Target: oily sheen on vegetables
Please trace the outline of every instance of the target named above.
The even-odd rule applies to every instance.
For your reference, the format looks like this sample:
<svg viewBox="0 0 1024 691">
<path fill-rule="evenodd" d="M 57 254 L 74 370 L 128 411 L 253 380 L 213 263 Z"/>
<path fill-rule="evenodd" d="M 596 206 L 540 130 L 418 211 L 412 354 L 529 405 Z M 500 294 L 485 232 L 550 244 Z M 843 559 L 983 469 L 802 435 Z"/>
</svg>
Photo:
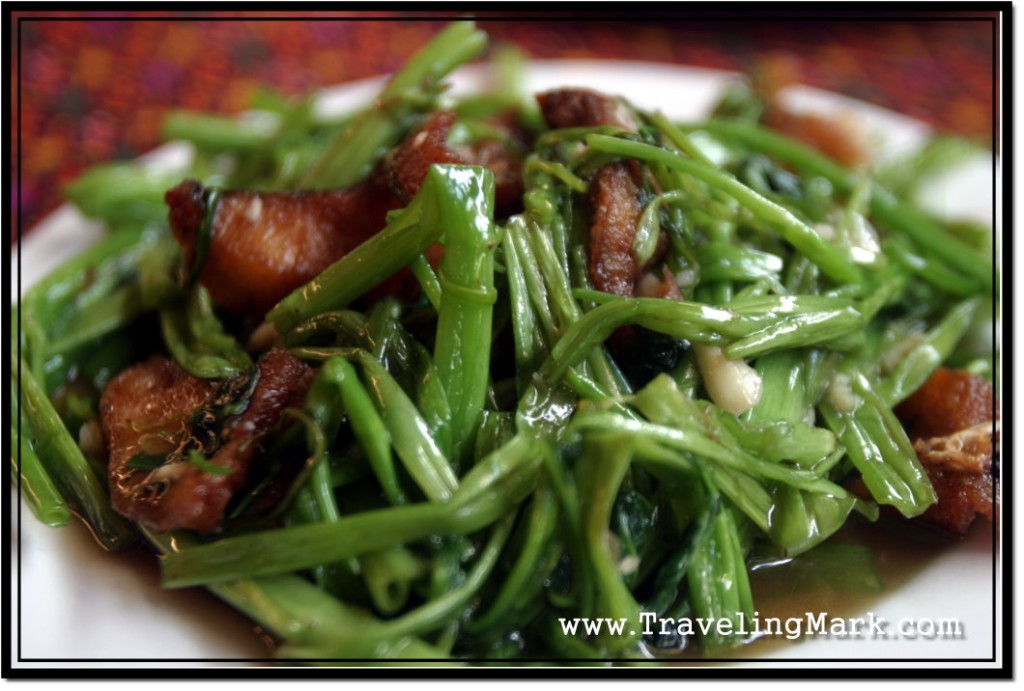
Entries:
<svg viewBox="0 0 1024 691">
<path fill-rule="evenodd" d="M 420 49 L 363 111 L 324 119 L 306 101 L 261 95 L 259 124 L 182 111 L 167 119 L 167 137 L 191 142 L 196 152 L 188 170 L 170 173 L 130 162 L 96 167 L 67 189 L 83 213 L 108 223 L 107 237 L 35 285 L 20 300 L 11 394 L 22 423 L 14 428 L 22 495 L 41 521 L 60 526 L 75 511 L 110 550 L 145 540 L 160 554 L 163 587 L 205 586 L 270 632 L 281 658 L 315 660 L 593 660 L 722 653 L 750 640 L 720 628 L 685 638 L 645 634 L 641 614 L 742 621 L 756 611 L 749 564 L 810 555 L 849 521 L 920 520 L 946 533 L 963 534 L 978 514 L 992 519 L 999 446 L 990 380 L 994 355 L 969 346 L 979 313 L 990 311 L 993 270 L 984 235 L 950 227 L 889 192 L 882 172 L 865 165 L 852 169 L 764 124 L 758 94 L 737 86 L 705 122 L 676 123 L 615 96 L 569 85 L 533 96 L 506 86 L 456 99 L 444 92 L 444 77 L 485 49 L 486 35 L 460 21 Z M 635 621 L 619 635 L 559 626 L 578 618 Z"/>
</svg>

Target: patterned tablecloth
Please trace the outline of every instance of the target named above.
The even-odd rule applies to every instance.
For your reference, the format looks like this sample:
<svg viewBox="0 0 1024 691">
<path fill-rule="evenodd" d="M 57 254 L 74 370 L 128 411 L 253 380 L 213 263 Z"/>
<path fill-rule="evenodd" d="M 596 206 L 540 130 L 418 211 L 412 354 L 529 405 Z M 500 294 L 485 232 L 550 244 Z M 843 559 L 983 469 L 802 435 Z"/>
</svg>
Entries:
<svg viewBox="0 0 1024 691">
<path fill-rule="evenodd" d="M 254 91 L 265 83 L 289 95 L 391 71 L 444 25 L 445 19 L 427 19 L 376 12 L 371 21 L 365 13 L 269 16 L 259 14 L 141 13 L 21 13 L 15 14 L 12 69 L 14 153 L 12 157 L 13 207 L 23 232 L 61 204 L 60 188 L 87 166 L 111 158 L 130 158 L 158 145 L 163 114 L 178 107 L 229 113 L 245 109 Z M 589 58 L 632 59 L 747 71 L 771 57 L 790 56 L 803 83 L 847 94 L 916 117 L 943 129 L 992 141 L 998 25 L 994 14 L 957 15 L 944 17 L 828 19 L 770 18 L 741 15 L 726 20 L 703 17 L 595 19 L 510 18 L 478 17 L 495 43 L 512 42 L 536 58 Z"/>
</svg>

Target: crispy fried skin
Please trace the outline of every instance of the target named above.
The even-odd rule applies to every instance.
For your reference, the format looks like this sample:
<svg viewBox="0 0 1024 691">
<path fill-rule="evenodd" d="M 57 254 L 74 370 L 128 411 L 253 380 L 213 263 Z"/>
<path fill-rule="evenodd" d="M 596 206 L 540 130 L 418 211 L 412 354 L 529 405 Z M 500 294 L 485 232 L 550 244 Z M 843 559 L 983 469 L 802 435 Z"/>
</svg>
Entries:
<svg viewBox="0 0 1024 691">
<path fill-rule="evenodd" d="M 483 165 L 494 171 L 496 186 L 496 212 L 507 216 L 522 209 L 522 153 L 513 146 L 488 138 L 453 149 L 445 143 L 456 116 L 443 111 L 430 118 L 422 127 L 408 136 L 379 170 L 366 181 L 348 189 L 284 192 L 225 191 L 214 216 L 209 251 L 199 282 L 208 289 L 215 304 L 231 312 L 260 317 L 291 292 L 301 286 L 385 227 L 387 211 L 403 206 L 416 195 L 429 168 L 433 164 Z M 189 265 L 195 261 L 196 248 L 206 211 L 206 188 L 190 179 L 167 192 L 170 227 L 183 248 Z M 407 271 L 382 285 L 383 294 L 418 295 Z M 512 140 L 520 138 L 512 128 L 497 122 L 493 126 L 506 132 Z"/>
<path fill-rule="evenodd" d="M 302 399 L 314 372 L 284 349 L 273 349 L 258 361 L 258 378 L 246 410 L 225 422 L 218 448 L 210 453 L 207 461 L 228 471 L 225 475 L 207 472 L 184 458 L 171 459 L 152 471 L 128 468 L 129 461 L 138 454 L 172 456 L 192 440 L 191 419 L 213 402 L 221 383 L 192 377 L 172 361 L 157 355 L 118 374 L 104 390 L 100 403 L 101 419 L 109 453 L 108 474 L 113 506 L 118 512 L 160 533 L 183 528 L 208 533 L 220 530 L 228 502 L 246 482 L 249 466 L 259 452 L 263 433 L 275 424 L 285 408 Z"/>
<path fill-rule="evenodd" d="M 405 201 L 411 200 L 418 192 L 431 165 L 436 164 L 463 164 L 463 160 L 447 146 L 447 138 L 455 121 L 455 114 L 441 111 L 432 116 L 417 130 L 411 134 L 390 154 L 385 163 L 385 169 L 392 186 Z"/>
<path fill-rule="evenodd" d="M 765 112 L 764 121 L 766 126 L 788 135 L 825 154 L 848 168 L 861 168 L 869 163 L 871 156 L 863 134 L 854 120 L 848 116 L 838 116 L 826 117 L 814 114 L 795 113 L 776 103 Z"/>
<path fill-rule="evenodd" d="M 757 76 L 758 89 L 767 105 L 762 119 L 765 125 L 794 138 L 834 159 L 847 167 L 860 168 L 870 163 L 871 155 L 866 133 L 863 127 L 848 113 L 829 115 L 793 112 L 779 96 L 783 89 L 800 81 L 800 64 L 787 57 L 770 56 L 760 64 Z"/>
<path fill-rule="evenodd" d="M 633 297 L 640 270 L 633 251 L 633 244 L 642 211 L 638 198 L 639 190 L 626 163 L 617 163 L 606 166 L 599 170 L 591 184 L 590 195 L 593 211 L 589 242 L 589 271 L 591 279 L 598 290 L 626 297 Z"/>
<path fill-rule="evenodd" d="M 967 371 L 939 368 L 916 392 L 895 408 L 897 415 L 913 439 L 946 436 L 967 428 L 993 419 L 993 392 L 991 384 L 984 379 Z"/>
<path fill-rule="evenodd" d="M 596 289 L 625 297 L 634 297 L 641 269 L 638 265 L 633 250 L 633 244 L 642 210 L 639 201 L 640 188 L 636 181 L 638 172 L 625 163 L 614 163 L 600 169 L 590 184 L 590 200 L 593 211 L 589 245 L 589 273 Z M 566 88 L 537 94 L 537 101 L 546 123 L 553 128 L 587 127 L 608 125 L 634 131 L 638 127 L 631 113 L 621 100 L 588 89 Z"/>
<path fill-rule="evenodd" d="M 349 189 L 314 191 L 265 193 L 249 191 L 224 192 L 214 217 L 209 252 L 200 281 L 210 292 L 215 304 L 231 312 L 262 316 L 279 301 L 384 227 L 387 211 L 400 206 L 382 179 L 373 179 Z M 189 179 L 166 193 L 171 229 L 183 248 L 189 265 L 193 262 L 198 238 L 205 213 L 205 189 L 197 182 Z"/>
<path fill-rule="evenodd" d="M 993 425 L 989 422 L 949 436 L 915 441 L 915 448 L 938 496 L 938 502 L 924 513 L 918 520 L 957 534 L 965 534 L 978 514 L 992 521 L 994 505 L 994 483 L 992 471 L 993 445 Z"/>
<path fill-rule="evenodd" d="M 957 534 L 964 534 L 978 514 L 991 520 L 993 516 L 994 494 L 993 472 L 995 439 L 993 389 L 987 381 L 966 371 L 939 368 L 921 388 L 896 408 L 896 413 L 913 441 L 919 457 L 938 495 L 938 501 L 917 520 Z"/>
<path fill-rule="evenodd" d="M 481 139 L 455 149 L 456 153 L 469 164 L 482 166 L 491 170 L 494 176 L 495 186 L 495 214 L 500 217 L 508 217 L 523 210 L 522 198 L 524 193 L 523 170 L 524 159 L 521 152 L 502 141 L 494 139 Z M 509 136 L 516 136 L 515 132 L 510 131 Z"/>
<path fill-rule="evenodd" d="M 642 172 L 637 164 L 621 162 L 602 167 L 590 182 L 589 197 L 592 213 L 588 250 L 590 279 L 596 289 L 625 297 L 634 297 L 637 293 L 644 267 L 638 266 L 633 245 L 642 211 L 639 200 Z M 565 88 L 541 93 L 536 98 L 546 124 L 553 129 L 580 127 L 610 126 L 636 132 L 638 124 L 630 110 L 621 99 L 587 89 Z M 629 357 L 637 342 L 636 330 L 627 326 L 616 330 L 610 341 L 612 350 L 621 357 Z M 661 250 L 668 245 L 661 241 Z"/>
<path fill-rule="evenodd" d="M 466 145 L 451 147 L 447 140 L 456 119 L 455 113 L 442 111 L 433 115 L 403 141 L 385 161 L 385 168 L 392 186 L 405 201 L 411 200 L 417 193 L 430 166 L 434 164 L 480 165 L 491 170 L 495 180 L 495 207 L 497 216 L 508 216 L 521 210 L 523 189 L 522 173 L 523 157 L 522 152 L 498 139 L 481 139 Z M 512 141 L 521 136 L 500 121 L 488 123 L 496 129 L 503 131 Z"/>
<path fill-rule="evenodd" d="M 632 131 L 638 129 L 638 124 L 626 105 L 619 99 L 592 90 L 577 88 L 564 88 L 541 93 L 536 96 L 543 117 L 548 126 L 554 129 L 576 127 L 613 126 Z"/>
</svg>

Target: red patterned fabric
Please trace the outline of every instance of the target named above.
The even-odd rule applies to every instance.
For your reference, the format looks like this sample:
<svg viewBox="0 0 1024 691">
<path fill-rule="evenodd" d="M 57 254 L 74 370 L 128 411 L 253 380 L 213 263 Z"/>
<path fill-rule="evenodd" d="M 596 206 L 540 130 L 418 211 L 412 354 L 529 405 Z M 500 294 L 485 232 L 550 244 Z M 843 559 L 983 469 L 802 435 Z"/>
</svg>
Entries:
<svg viewBox="0 0 1024 691">
<path fill-rule="evenodd" d="M 255 89 L 265 83 L 288 95 L 392 71 L 447 23 L 445 19 L 422 19 L 377 12 L 373 21 L 365 13 L 292 15 L 272 20 L 263 13 L 162 13 L 115 13 L 20 13 L 15 16 L 12 69 L 14 151 L 22 157 L 12 156 L 14 206 L 24 232 L 62 203 L 60 188 L 89 165 L 109 159 L 133 157 L 159 144 L 162 117 L 170 109 L 180 107 L 226 113 L 245 110 Z M 587 58 L 632 59 L 748 71 L 770 56 L 795 57 L 799 81 L 869 101 L 926 121 L 942 129 L 991 140 L 993 131 L 996 18 L 955 16 L 942 19 L 764 20 L 741 16 L 731 19 L 617 19 L 613 21 L 478 18 L 495 43 L 514 42 L 534 58 Z"/>
</svg>

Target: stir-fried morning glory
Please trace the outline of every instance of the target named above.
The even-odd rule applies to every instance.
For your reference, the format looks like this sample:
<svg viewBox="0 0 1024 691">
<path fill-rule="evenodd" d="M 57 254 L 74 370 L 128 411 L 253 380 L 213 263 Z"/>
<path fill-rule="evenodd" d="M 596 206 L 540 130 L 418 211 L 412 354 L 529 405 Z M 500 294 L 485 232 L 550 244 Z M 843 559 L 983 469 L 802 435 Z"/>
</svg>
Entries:
<svg viewBox="0 0 1024 691">
<path fill-rule="evenodd" d="M 47 525 L 65 525 L 74 511 L 112 551 L 143 540 L 159 552 L 164 588 L 202 585 L 249 616 L 274 637 L 280 657 L 305 660 L 647 659 L 693 650 L 713 656 L 747 643 L 740 624 L 758 608 L 750 564 L 814 554 L 820 568 L 851 553 L 828 542 L 849 521 L 910 520 L 962 534 L 978 514 L 992 519 L 999 433 L 990 381 L 996 356 L 971 344 L 994 281 L 986 236 L 959 232 L 896 195 L 917 186 L 911 173 L 850 168 L 763 125 L 755 93 L 727 103 L 708 121 L 681 123 L 608 94 L 568 86 L 531 97 L 512 87 L 456 98 L 445 92 L 445 75 L 484 51 L 487 36 L 470 22 L 457 22 L 409 60 L 368 108 L 333 119 L 316 116 L 310 102 L 262 93 L 241 121 L 180 111 L 168 117 L 166 134 L 192 142 L 195 154 L 188 170 L 168 173 L 130 162 L 93 169 L 67 189 L 81 211 L 110 225 L 107 237 L 20 296 L 12 362 L 14 476 L 34 514 Z M 729 621 L 694 637 L 649 636 L 642 623 L 650 615 Z M 621 633 L 558 626 L 583 619 L 630 622 Z M 499 52 L 504 83 L 517 85 L 521 59 Z M 928 170 L 946 157 L 935 154 L 908 170 Z"/>
</svg>

